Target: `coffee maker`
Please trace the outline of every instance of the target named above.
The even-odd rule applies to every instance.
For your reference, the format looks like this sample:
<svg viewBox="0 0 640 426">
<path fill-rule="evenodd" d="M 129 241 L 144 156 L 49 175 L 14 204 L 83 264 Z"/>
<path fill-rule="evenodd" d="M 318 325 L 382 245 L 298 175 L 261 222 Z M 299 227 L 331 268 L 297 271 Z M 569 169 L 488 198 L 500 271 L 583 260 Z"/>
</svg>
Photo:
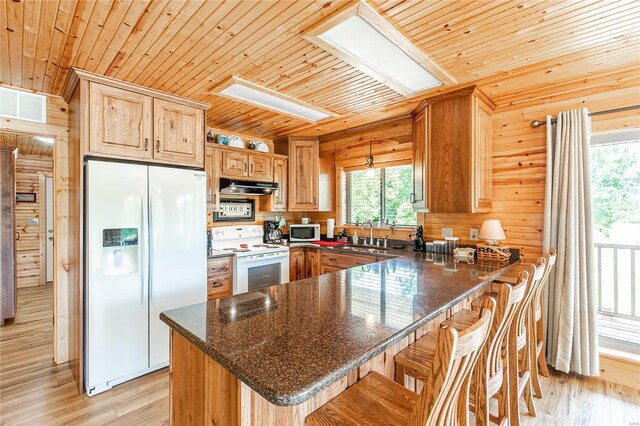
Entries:
<svg viewBox="0 0 640 426">
<path fill-rule="evenodd" d="M 264 220 L 264 235 L 263 237 L 264 243 L 271 244 L 281 244 L 283 235 L 282 231 L 279 226 L 280 220 Z"/>
</svg>

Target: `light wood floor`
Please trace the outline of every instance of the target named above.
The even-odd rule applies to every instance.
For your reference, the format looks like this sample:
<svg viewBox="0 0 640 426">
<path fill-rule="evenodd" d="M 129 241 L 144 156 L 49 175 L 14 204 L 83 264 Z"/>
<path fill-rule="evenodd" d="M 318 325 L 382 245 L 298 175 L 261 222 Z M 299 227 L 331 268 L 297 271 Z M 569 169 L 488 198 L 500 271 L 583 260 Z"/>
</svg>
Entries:
<svg viewBox="0 0 640 426">
<path fill-rule="evenodd" d="M 0 425 L 100 425 L 105 424 L 128 425 L 159 425 L 168 424 L 168 373 L 165 369 L 127 383 L 91 398 L 77 394 L 70 370 L 66 365 L 55 365 L 51 359 L 52 331 L 52 289 L 48 286 L 18 289 L 18 315 L 14 324 L 0 328 Z M 544 398 L 535 400 L 538 415 L 534 418 L 527 415 L 525 408 L 521 406 L 522 420 L 525 425 L 640 425 L 640 391 L 590 378 L 585 378 L 553 372 L 552 377 L 543 380 Z"/>
</svg>

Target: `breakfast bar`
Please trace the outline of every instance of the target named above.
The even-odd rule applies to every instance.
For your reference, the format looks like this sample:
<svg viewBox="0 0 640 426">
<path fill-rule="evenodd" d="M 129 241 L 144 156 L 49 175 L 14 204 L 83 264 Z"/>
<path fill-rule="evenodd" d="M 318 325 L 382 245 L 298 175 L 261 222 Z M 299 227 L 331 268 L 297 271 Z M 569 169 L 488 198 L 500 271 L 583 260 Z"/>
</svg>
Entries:
<svg viewBox="0 0 640 426">
<path fill-rule="evenodd" d="M 407 252 L 403 256 L 299 281 L 164 312 L 160 318 L 171 327 L 170 390 L 171 424 L 303 424 L 306 416 L 370 372 L 376 371 L 390 378 L 394 375 L 393 356 L 416 339 L 485 292 L 487 285 L 510 269 L 517 261 L 507 264 L 454 262 L 450 256 L 445 256 L 441 265 L 427 259 L 428 254 Z"/>
</svg>

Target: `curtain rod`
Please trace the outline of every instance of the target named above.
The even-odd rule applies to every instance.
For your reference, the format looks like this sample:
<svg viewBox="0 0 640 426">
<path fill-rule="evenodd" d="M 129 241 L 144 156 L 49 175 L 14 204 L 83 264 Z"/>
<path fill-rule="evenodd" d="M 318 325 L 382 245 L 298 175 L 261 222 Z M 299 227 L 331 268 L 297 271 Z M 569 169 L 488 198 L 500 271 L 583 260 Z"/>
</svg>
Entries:
<svg viewBox="0 0 640 426">
<path fill-rule="evenodd" d="M 636 109 L 640 109 L 640 105 L 635 105 L 631 106 L 606 110 L 597 112 L 589 113 L 589 117 L 608 114 L 631 110 Z M 535 120 L 531 122 L 531 127 L 536 128 L 546 124 L 546 120 Z M 557 120 L 555 118 L 551 120 L 551 124 L 555 124 Z"/>
</svg>

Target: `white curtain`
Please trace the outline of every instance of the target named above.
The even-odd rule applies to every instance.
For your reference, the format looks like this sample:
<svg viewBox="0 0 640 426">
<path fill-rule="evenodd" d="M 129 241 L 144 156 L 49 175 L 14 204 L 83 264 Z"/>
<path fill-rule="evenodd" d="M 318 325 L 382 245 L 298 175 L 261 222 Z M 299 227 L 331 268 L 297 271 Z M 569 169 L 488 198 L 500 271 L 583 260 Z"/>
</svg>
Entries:
<svg viewBox="0 0 640 426">
<path fill-rule="evenodd" d="M 591 125 L 587 109 L 578 109 L 559 113 L 556 125 L 551 125 L 551 117 L 547 115 L 547 154 L 544 229 L 544 251 L 557 247 L 558 256 L 555 268 L 551 273 L 546 291 L 547 301 L 547 338 L 548 360 L 556 369 L 565 372 L 573 371 L 579 374 L 591 376 L 599 376 L 599 357 L 597 327 L 597 289 L 594 277 L 592 223 L 589 156 Z"/>
</svg>

